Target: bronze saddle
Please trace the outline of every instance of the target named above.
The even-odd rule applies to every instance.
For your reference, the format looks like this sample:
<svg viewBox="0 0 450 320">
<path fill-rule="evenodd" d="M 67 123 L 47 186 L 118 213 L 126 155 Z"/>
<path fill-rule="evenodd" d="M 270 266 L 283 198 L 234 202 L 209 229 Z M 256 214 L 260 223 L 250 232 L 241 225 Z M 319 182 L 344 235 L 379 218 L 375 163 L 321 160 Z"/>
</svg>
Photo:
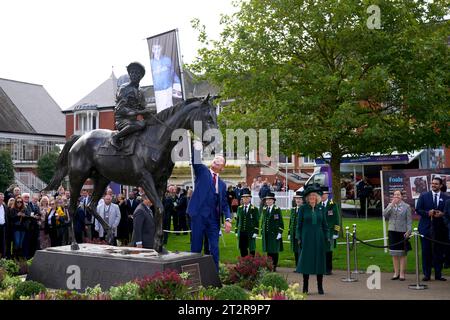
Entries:
<svg viewBox="0 0 450 320">
<path fill-rule="evenodd" d="M 98 155 L 103 156 L 126 156 L 133 155 L 134 153 L 138 132 L 136 132 L 126 136 L 123 140 L 122 138 L 121 147 L 118 149 L 111 144 L 111 137 L 107 140 L 99 147 L 98 151 Z M 117 133 L 117 131 L 114 132 Z"/>
</svg>

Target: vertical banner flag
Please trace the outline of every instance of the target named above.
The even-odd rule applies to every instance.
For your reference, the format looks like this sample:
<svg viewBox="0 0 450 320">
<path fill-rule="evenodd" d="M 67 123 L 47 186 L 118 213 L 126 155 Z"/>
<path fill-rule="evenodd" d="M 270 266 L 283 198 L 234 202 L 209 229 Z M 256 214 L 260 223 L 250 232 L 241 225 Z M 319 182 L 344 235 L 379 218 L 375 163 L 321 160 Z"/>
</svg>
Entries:
<svg viewBox="0 0 450 320">
<path fill-rule="evenodd" d="M 172 30 L 167 32 L 147 38 L 150 56 L 151 73 L 152 75 L 156 104 L 156 108 L 158 113 L 178 103 L 184 98 L 182 93 L 181 68 L 181 63 L 179 53 L 177 34 L 178 34 L 177 30 Z"/>
</svg>

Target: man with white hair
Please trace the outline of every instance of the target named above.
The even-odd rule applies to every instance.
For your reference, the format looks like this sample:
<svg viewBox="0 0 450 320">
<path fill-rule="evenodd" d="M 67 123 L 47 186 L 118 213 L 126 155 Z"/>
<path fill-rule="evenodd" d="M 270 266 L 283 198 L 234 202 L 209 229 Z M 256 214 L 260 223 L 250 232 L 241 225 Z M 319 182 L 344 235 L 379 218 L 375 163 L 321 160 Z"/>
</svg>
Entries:
<svg viewBox="0 0 450 320">
<path fill-rule="evenodd" d="M 104 198 L 104 203 L 97 205 L 97 213 L 102 217 L 112 230 L 114 237 L 114 243 L 117 236 L 117 228 L 120 222 L 121 216 L 120 210 L 117 204 L 112 203 L 112 196 L 108 193 Z M 104 238 L 105 234 L 104 230 L 102 226 L 97 219 L 95 222 L 95 229 L 99 234 L 99 238 Z"/>
<path fill-rule="evenodd" d="M 192 160 L 195 176 L 195 188 L 188 206 L 187 212 L 191 218 L 191 230 L 192 234 L 191 251 L 200 253 L 202 250 L 204 234 L 208 238 L 210 252 L 216 265 L 217 271 L 219 267 L 219 247 L 218 247 L 220 227 L 220 220 L 221 214 L 225 214 L 225 232 L 229 233 L 231 229 L 231 215 L 227 199 L 226 184 L 220 179 L 219 174 L 225 167 L 225 159 L 221 156 L 216 156 L 212 162 L 210 169 L 201 163 L 200 158 L 200 154 L 201 142 L 195 141 L 192 155 Z"/>
</svg>

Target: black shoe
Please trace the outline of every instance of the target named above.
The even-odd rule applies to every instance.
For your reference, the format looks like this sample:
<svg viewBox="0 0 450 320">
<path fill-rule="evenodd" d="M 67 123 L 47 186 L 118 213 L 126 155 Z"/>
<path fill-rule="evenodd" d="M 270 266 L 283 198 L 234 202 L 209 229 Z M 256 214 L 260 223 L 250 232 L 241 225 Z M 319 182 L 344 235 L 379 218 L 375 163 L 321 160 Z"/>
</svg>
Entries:
<svg viewBox="0 0 450 320">
<path fill-rule="evenodd" d="M 333 272 L 329 271 L 324 274 L 326 275 L 332 275 L 332 273 Z"/>
<path fill-rule="evenodd" d="M 401 277 L 397 276 L 395 276 L 390 279 L 392 280 L 397 280 Z"/>
<path fill-rule="evenodd" d="M 439 277 L 441 278 L 435 278 L 435 280 L 440 281 L 447 281 L 447 279 L 443 277 Z"/>
<path fill-rule="evenodd" d="M 325 294 L 324 293 L 323 288 L 319 288 L 318 290 L 318 294 L 321 295 Z"/>
<path fill-rule="evenodd" d="M 424 276 L 426 277 L 423 277 L 422 281 L 430 281 L 430 277 Z"/>
</svg>

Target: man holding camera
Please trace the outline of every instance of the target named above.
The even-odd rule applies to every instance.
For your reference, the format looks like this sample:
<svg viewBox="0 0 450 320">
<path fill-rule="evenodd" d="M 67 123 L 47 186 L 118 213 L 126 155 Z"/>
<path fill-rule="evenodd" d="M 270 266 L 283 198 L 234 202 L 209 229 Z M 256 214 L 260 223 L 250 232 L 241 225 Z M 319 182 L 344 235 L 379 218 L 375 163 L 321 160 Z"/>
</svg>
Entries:
<svg viewBox="0 0 450 320">
<path fill-rule="evenodd" d="M 421 238 L 422 250 L 422 267 L 424 275 L 423 281 L 429 281 L 431 276 L 431 269 L 434 268 L 435 272 L 435 280 L 446 281 L 442 276 L 442 272 L 445 247 L 426 238 L 431 239 L 442 242 L 447 242 L 448 238 L 448 230 L 444 220 L 444 208 L 446 201 L 450 198 L 443 192 L 441 192 L 443 182 L 441 178 L 435 176 L 432 180 L 431 187 L 432 191 L 422 193 L 419 198 L 416 207 L 416 212 L 421 216 L 418 229 L 419 233 L 425 237 Z"/>
</svg>

